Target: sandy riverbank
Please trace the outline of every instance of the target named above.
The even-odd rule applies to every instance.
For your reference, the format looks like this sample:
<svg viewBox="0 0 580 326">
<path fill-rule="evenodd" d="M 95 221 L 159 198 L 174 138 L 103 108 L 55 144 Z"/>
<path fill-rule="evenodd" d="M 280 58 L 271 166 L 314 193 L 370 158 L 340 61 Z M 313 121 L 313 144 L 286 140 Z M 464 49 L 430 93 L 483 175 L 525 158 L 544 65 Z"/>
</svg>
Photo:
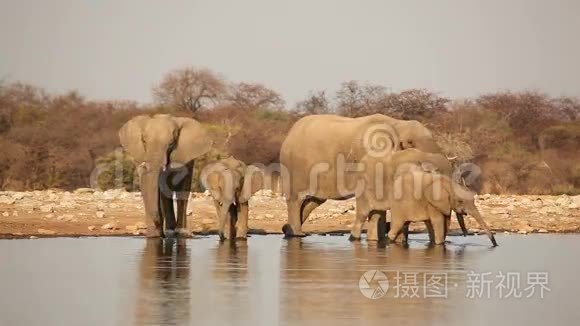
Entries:
<svg viewBox="0 0 580 326">
<path fill-rule="evenodd" d="M 143 205 L 140 193 L 133 193 L 117 190 L 111 190 L 103 192 L 90 189 L 80 189 L 74 192 L 49 191 L 17 192 L 0 192 L 0 238 L 15 238 L 69 236 L 102 236 L 123 235 L 138 236 L 143 233 Z M 478 196 L 477 204 L 491 227 L 497 232 L 510 232 L 522 234 L 535 233 L 573 233 L 580 232 L 580 197 L 556 196 L 500 196 L 487 194 Z M 268 191 L 261 191 L 250 201 L 250 218 L 249 225 L 252 233 L 281 233 L 282 226 L 286 221 L 286 207 L 284 198 Z M 355 203 L 353 199 L 345 201 L 329 201 L 314 211 L 304 226 L 304 231 L 313 233 L 348 232 L 354 218 Z M 195 233 L 212 233 L 216 231 L 215 212 L 211 197 L 202 193 L 193 193 L 188 210 L 188 228 Z M 477 223 L 472 219 L 467 219 L 468 226 L 474 232 L 478 232 Z M 423 227 L 423 223 L 416 223 L 414 231 L 420 231 Z M 452 228 L 457 228 L 454 221 Z"/>
</svg>

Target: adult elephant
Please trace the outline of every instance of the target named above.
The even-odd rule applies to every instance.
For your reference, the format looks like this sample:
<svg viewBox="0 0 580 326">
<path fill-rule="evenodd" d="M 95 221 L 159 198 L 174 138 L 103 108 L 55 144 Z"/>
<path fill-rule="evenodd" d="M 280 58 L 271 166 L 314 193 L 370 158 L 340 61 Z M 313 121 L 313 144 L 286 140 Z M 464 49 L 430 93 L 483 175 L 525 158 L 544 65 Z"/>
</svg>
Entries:
<svg viewBox="0 0 580 326">
<path fill-rule="evenodd" d="M 201 124 L 194 119 L 177 117 L 164 114 L 158 114 L 153 116 L 141 115 L 133 118 L 123 125 L 119 132 L 120 142 L 123 147 L 136 161 L 144 203 L 146 219 L 148 226 L 147 237 L 161 237 L 165 235 L 163 228 L 174 231 L 179 235 L 190 236 L 186 228 L 186 210 L 192 181 L 194 160 L 210 150 L 212 142 Z M 177 204 L 177 220 L 173 208 L 173 198 L 175 194 Z"/>
<path fill-rule="evenodd" d="M 303 236 L 302 225 L 312 211 L 328 199 L 347 199 L 361 193 L 365 186 L 360 174 L 366 168 L 359 163 L 367 155 L 380 158 L 385 158 L 395 151 L 408 148 L 416 148 L 424 152 L 435 153 L 441 152 L 431 133 L 424 125 L 417 121 L 398 120 L 381 114 L 374 114 L 367 117 L 350 118 L 333 115 L 313 115 L 305 117 L 296 122 L 289 132 L 281 147 L 280 162 L 282 166 L 283 188 L 287 203 L 288 215 L 288 223 L 282 228 L 286 236 Z M 363 214 L 357 204 L 357 216 Z"/>
</svg>

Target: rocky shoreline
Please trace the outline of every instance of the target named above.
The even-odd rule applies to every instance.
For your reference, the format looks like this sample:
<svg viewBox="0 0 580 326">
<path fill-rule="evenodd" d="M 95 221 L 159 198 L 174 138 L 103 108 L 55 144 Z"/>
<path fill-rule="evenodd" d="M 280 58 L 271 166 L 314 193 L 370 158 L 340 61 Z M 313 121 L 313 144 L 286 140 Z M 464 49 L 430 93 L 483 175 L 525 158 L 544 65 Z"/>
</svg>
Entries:
<svg viewBox="0 0 580 326">
<path fill-rule="evenodd" d="M 72 237 L 87 236 L 140 236 L 144 233 L 143 208 L 141 194 L 119 190 L 99 191 L 87 188 L 82 188 L 72 192 L 54 190 L 23 192 L 0 192 L 0 238 Z M 502 232 L 522 234 L 537 233 L 580 233 L 580 196 L 491 195 L 485 194 L 477 196 L 477 204 L 490 226 L 496 232 Z M 283 197 L 268 190 L 259 192 L 250 200 L 250 234 L 260 234 L 281 233 L 282 226 L 286 221 L 286 205 Z M 349 231 L 353 221 L 355 212 L 355 203 L 352 199 L 344 201 L 329 201 L 314 211 L 304 225 L 304 232 L 322 234 L 341 234 Z M 195 234 L 211 234 L 216 232 L 215 210 L 210 196 L 206 193 L 193 193 L 188 209 L 188 228 Z M 471 232 L 478 233 L 477 223 L 469 217 L 467 224 Z M 412 225 L 412 231 L 421 232 L 424 227 L 420 222 Z M 451 228 L 458 228 L 454 221 Z"/>
</svg>

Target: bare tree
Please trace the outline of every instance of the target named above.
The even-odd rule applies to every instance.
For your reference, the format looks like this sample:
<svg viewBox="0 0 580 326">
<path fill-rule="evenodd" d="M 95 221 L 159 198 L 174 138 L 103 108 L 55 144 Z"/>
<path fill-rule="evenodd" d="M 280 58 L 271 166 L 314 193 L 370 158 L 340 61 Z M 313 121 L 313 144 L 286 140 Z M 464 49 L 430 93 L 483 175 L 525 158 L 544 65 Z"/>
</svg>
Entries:
<svg viewBox="0 0 580 326">
<path fill-rule="evenodd" d="M 578 98 L 568 97 L 560 97 L 552 100 L 553 111 L 552 116 L 559 120 L 567 120 L 574 121 L 580 119 L 580 102 Z"/>
<path fill-rule="evenodd" d="M 296 111 L 303 114 L 323 114 L 331 112 L 330 102 L 327 97 L 325 91 L 310 91 L 306 99 L 297 103 L 296 106 Z"/>
<path fill-rule="evenodd" d="M 364 83 L 366 84 L 361 84 L 357 81 L 349 81 L 342 84 L 340 89 L 336 92 L 337 110 L 340 114 L 352 117 L 360 116 L 372 113 L 380 112 L 385 98 L 387 95 L 387 89 L 383 86 Z"/>
<path fill-rule="evenodd" d="M 226 92 L 226 86 L 223 79 L 208 69 L 196 69 L 192 67 L 174 70 L 165 75 L 163 79 L 159 85 L 153 88 L 153 94 L 154 98 L 158 103 L 171 106 L 184 111 L 196 112 L 201 109 L 210 107 L 216 105 Z"/>
<path fill-rule="evenodd" d="M 234 106 L 241 108 L 248 109 L 262 108 L 271 109 L 280 109 L 284 107 L 285 103 L 281 95 L 273 90 L 268 88 L 262 84 L 241 82 L 230 85 L 229 93 L 227 97 L 227 101 Z"/>
<path fill-rule="evenodd" d="M 383 98 L 382 109 L 382 113 L 403 119 L 408 119 L 427 118 L 432 116 L 437 113 L 446 111 L 446 105 L 450 100 L 425 89 L 411 89 L 396 93 L 389 94 Z"/>
</svg>

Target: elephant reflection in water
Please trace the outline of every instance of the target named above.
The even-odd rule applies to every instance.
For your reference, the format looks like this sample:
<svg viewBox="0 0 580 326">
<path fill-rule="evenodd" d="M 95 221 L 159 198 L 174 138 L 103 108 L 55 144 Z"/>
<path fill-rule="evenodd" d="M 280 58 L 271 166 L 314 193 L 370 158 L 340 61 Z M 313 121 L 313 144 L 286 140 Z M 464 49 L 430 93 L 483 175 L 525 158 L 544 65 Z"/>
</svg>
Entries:
<svg viewBox="0 0 580 326">
<path fill-rule="evenodd" d="M 378 242 L 351 242 L 351 250 L 327 249 L 320 245 L 298 238 L 288 240 L 281 257 L 281 279 L 286 288 L 281 291 L 281 320 L 291 319 L 298 322 L 334 320 L 340 315 L 346 325 L 351 324 L 353 320 L 364 320 L 366 325 L 383 324 L 385 320 L 400 322 L 400 324 L 420 324 L 430 320 L 446 320 L 452 317 L 449 313 L 452 309 L 440 309 L 442 305 L 451 305 L 451 300 L 426 298 L 423 293 L 424 275 L 426 271 L 439 272 L 449 270 L 457 270 L 462 268 L 462 247 L 445 248 L 446 246 L 431 246 L 426 243 L 427 248 L 414 249 L 401 246 L 387 246 L 386 241 Z M 389 281 L 389 287 L 385 297 L 375 300 L 367 299 L 359 290 L 359 279 L 368 270 L 377 270 L 385 273 Z M 411 299 L 394 297 L 397 292 L 395 280 L 398 271 L 416 273 L 419 286 L 419 296 Z M 448 298 L 457 297 L 457 292 L 449 291 Z M 375 287 L 378 283 L 371 283 Z M 461 298 L 465 295 L 462 291 Z"/>
<path fill-rule="evenodd" d="M 186 239 L 176 238 L 151 238 L 146 240 L 140 265 L 137 294 L 137 300 L 134 319 L 135 325 L 152 324 L 187 324 L 190 319 L 190 301 L 191 291 L 189 283 L 190 275 L 190 256 L 187 246 Z"/>
<path fill-rule="evenodd" d="M 216 261 L 215 259 L 214 275 L 215 279 L 221 282 L 232 284 L 235 288 L 241 286 L 247 282 L 248 273 L 247 256 L 248 245 L 246 241 L 223 240 L 215 249 Z"/>
<path fill-rule="evenodd" d="M 256 289 L 248 289 L 248 243 L 245 241 L 225 240 L 220 242 L 214 250 L 215 256 L 215 261 L 212 270 L 212 276 L 215 286 L 213 293 L 213 313 L 219 315 L 223 322 L 234 325 L 242 320 L 252 320 L 252 302 L 250 296 L 250 292 Z"/>
</svg>

